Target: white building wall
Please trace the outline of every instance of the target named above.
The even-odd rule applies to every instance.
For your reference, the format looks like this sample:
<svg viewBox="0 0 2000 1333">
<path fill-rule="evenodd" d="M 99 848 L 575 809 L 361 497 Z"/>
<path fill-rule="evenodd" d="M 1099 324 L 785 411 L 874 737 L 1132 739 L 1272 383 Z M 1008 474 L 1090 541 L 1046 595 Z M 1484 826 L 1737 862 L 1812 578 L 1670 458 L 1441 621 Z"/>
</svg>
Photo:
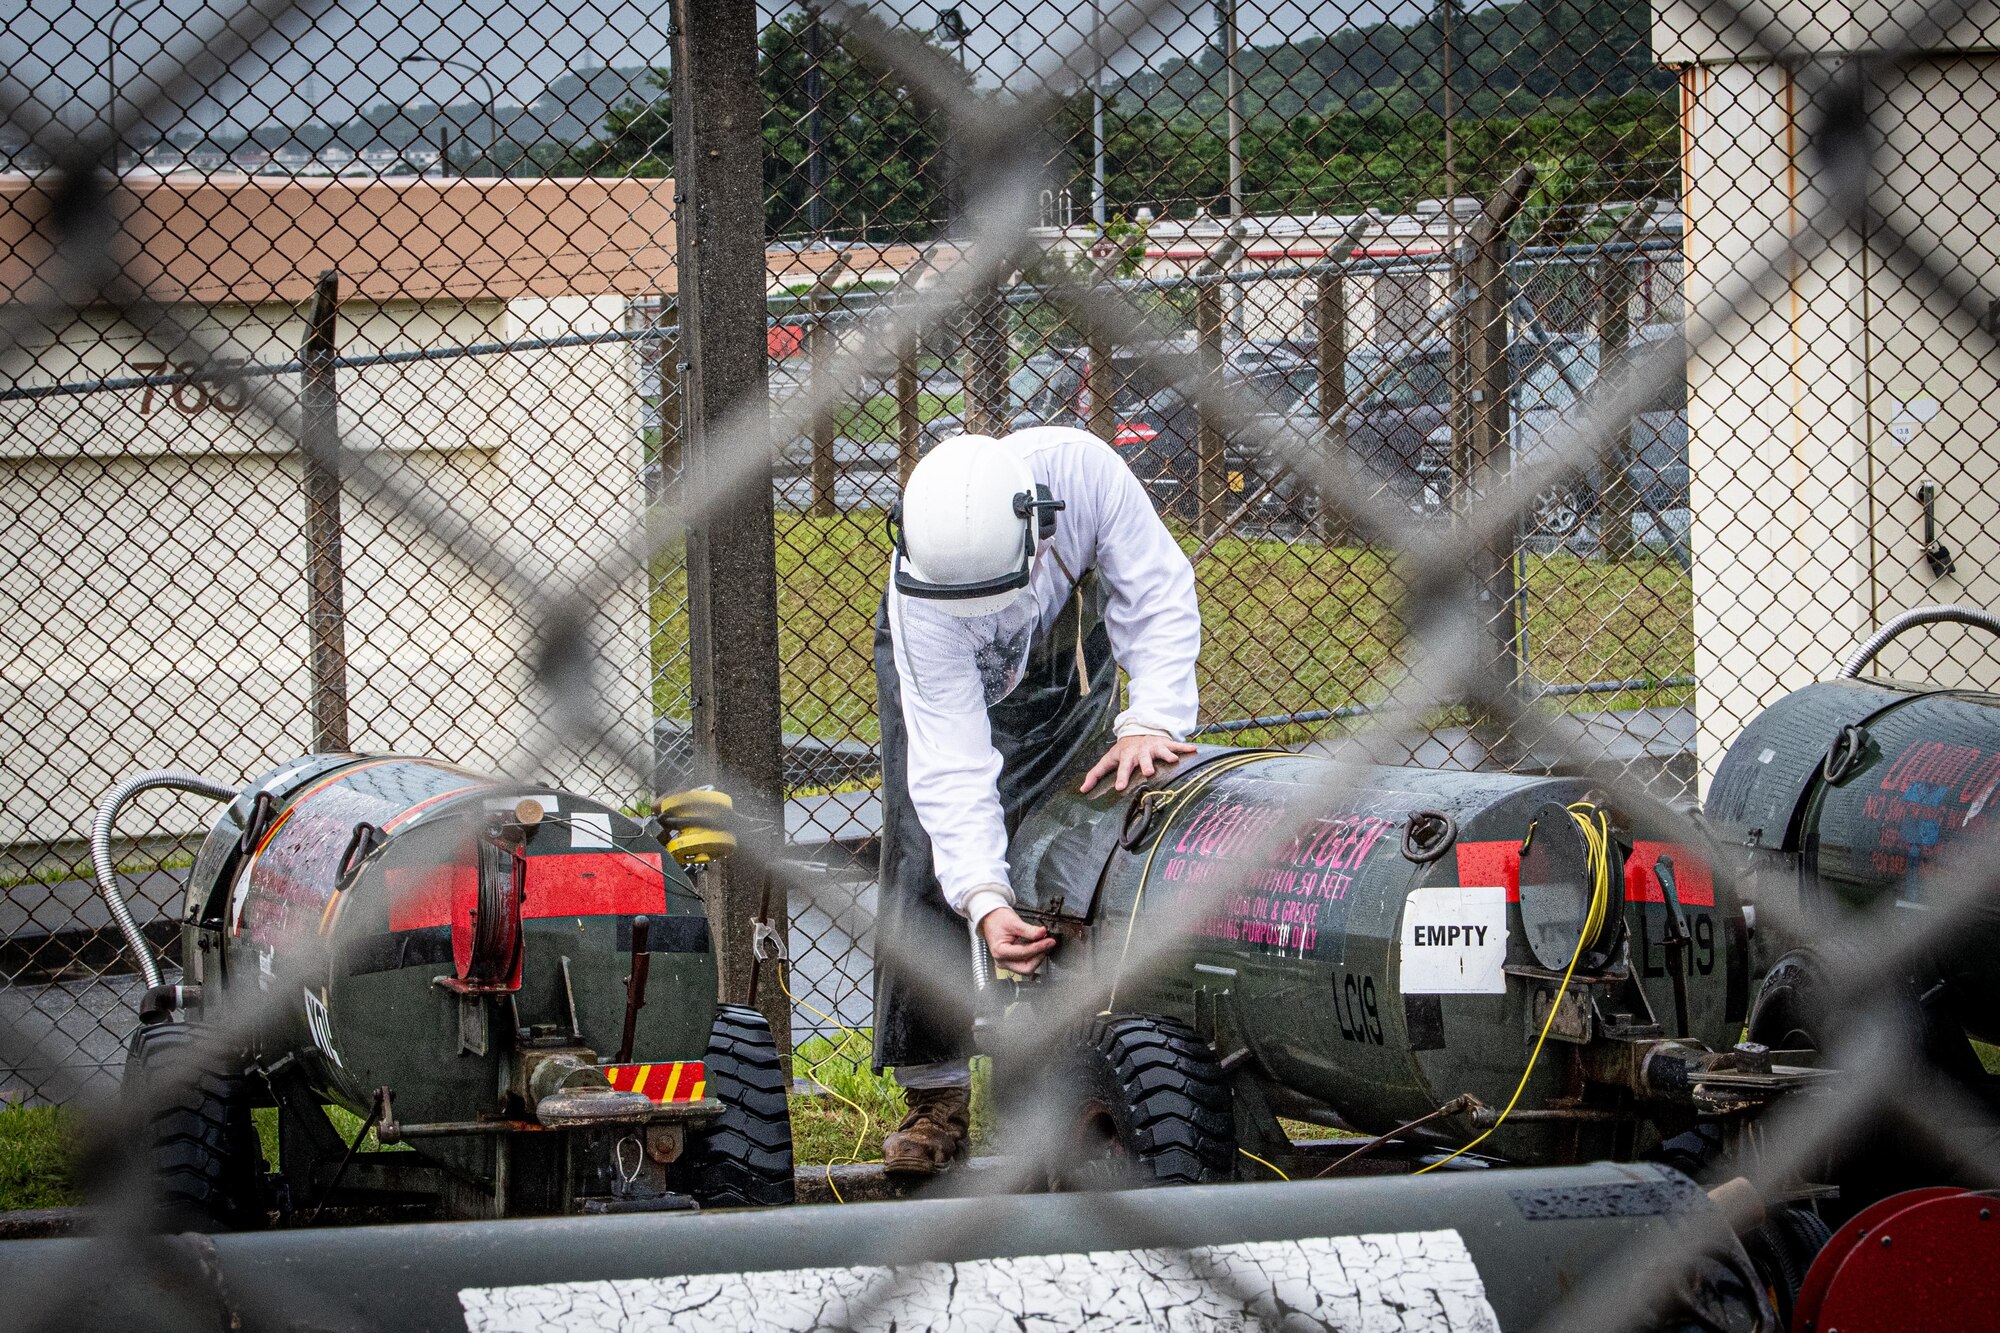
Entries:
<svg viewBox="0 0 2000 1333">
<path fill-rule="evenodd" d="M 1689 400 L 1699 756 L 1703 785 L 1748 718 L 1786 691 L 1829 675 L 1861 638 L 1902 609 L 1940 600 L 2000 605 L 1993 569 L 2000 514 L 1990 344 L 1921 293 L 1926 288 L 1839 226 L 1817 190 L 1818 161 L 1807 142 L 1817 117 L 1798 78 L 1733 35 L 1707 32 L 1679 5 L 1655 10 L 1655 51 L 1685 65 L 1682 88 L 1689 306 L 1719 325 L 1711 337 L 1690 326 Z M 1994 161 L 2000 161 L 2000 60 L 1944 51 L 1920 62 L 1874 116 L 1885 131 L 1878 196 L 1944 265 L 1966 276 L 1997 271 Z M 1947 627 L 1906 640 L 1883 655 L 1882 669 L 1954 682 L 2000 685 L 2000 661 L 1961 631 Z M 1933 578 L 1923 560 L 1913 488 L 1925 476 L 1939 483 L 1944 539 L 1960 557 L 1955 577 Z M 1881 39 L 1880 13 L 1787 9 L 1822 50 Z M 1791 240 L 1800 250 L 1753 292 L 1743 278 Z"/>
<path fill-rule="evenodd" d="M 116 391 L 0 403 L 0 634 L 0 844 L 56 842 L 86 836 L 90 803 L 116 779 L 143 767 L 190 765 L 235 782 L 311 747 L 300 467 L 282 436 L 192 390 Z M 357 749 L 419 751 L 487 770 L 518 762 L 546 711 L 527 670 L 535 630 L 516 610 L 520 591 L 553 595 L 596 561 L 610 562 L 639 515 L 639 440 L 630 346 L 619 344 L 343 370 L 340 375 L 343 442 L 369 465 L 489 541 L 498 560 L 526 572 L 522 588 L 501 590 L 452 543 L 427 534 L 357 473 L 343 498 L 351 736 Z M 615 298 L 343 306 L 339 344 L 344 355 L 617 329 L 625 303 Z M 643 760 L 648 708 L 644 581 L 635 575 L 605 589 L 592 631 L 603 653 L 595 694 L 621 724 L 635 760 Z M 134 363 L 160 359 L 127 331 L 97 317 L 81 319 L 21 357 L 22 384 L 135 374 Z M 304 334 L 301 312 L 285 307 L 190 310 L 249 360 L 289 360 Z M 633 781 L 603 759 L 557 756 L 535 774 L 617 798 Z M 177 805 L 152 832 L 183 831 L 200 813 Z M 121 831 L 147 833 L 146 806 Z M 276 382 L 290 402 L 297 378 Z"/>
</svg>

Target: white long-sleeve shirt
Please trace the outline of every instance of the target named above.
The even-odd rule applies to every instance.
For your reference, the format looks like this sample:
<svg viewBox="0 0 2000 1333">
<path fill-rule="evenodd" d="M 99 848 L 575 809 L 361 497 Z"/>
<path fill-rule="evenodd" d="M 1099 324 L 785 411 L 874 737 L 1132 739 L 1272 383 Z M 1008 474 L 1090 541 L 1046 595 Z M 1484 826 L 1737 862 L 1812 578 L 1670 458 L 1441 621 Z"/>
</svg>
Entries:
<svg viewBox="0 0 2000 1333">
<path fill-rule="evenodd" d="M 1066 504 L 1032 571 L 1030 587 L 1039 607 L 1039 630 L 1046 635 L 1072 592 L 1071 576 L 1096 568 L 1109 596 L 1104 616 L 1115 659 L 1129 677 L 1127 706 L 1113 722 L 1118 736 L 1147 732 L 1184 738 L 1197 719 L 1196 668 L 1201 630 L 1193 568 L 1155 511 L 1141 482 L 1108 444 L 1079 428 L 1039 427 L 1014 432 L 1000 443 L 1021 452 L 1038 482 Z M 974 925 L 989 911 L 1012 902 L 1006 858 L 1007 836 L 997 784 L 1002 765 L 977 683 L 962 691 L 923 691 L 912 687 L 919 671 L 934 679 L 978 675 L 969 653 L 950 661 L 948 639 L 902 632 L 904 596 L 891 585 L 887 599 L 907 742 L 907 776 L 912 803 L 932 843 L 936 873 L 948 903 Z M 958 700 L 957 706 L 940 706 L 939 695 Z"/>
</svg>

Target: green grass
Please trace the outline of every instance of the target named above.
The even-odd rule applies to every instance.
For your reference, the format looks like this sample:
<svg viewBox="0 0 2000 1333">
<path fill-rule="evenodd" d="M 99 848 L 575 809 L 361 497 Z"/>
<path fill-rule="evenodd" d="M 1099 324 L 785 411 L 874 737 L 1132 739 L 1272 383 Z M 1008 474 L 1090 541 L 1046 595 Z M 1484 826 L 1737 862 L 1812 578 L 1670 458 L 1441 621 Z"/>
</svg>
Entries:
<svg viewBox="0 0 2000 1333">
<path fill-rule="evenodd" d="M 813 1165 L 880 1161 L 882 1138 L 901 1120 L 905 1109 L 904 1096 L 891 1077 L 871 1072 L 872 1036 L 867 1029 L 848 1029 L 836 1040 L 816 1034 L 794 1049 L 794 1077 L 814 1083 L 826 1091 L 816 1095 L 794 1095 L 790 1100 L 795 1158 L 799 1163 Z M 973 1062 L 971 1143 L 974 1153 L 986 1151 L 994 1136 L 989 1060 L 980 1057 Z"/>
<path fill-rule="evenodd" d="M 260 1150 L 272 1169 L 276 1169 L 280 1159 L 279 1149 L 278 1110 L 274 1107 L 252 1108 L 251 1116 L 259 1138 Z M 362 1118 L 339 1106 L 327 1105 L 324 1109 L 342 1143 L 352 1143 L 363 1122 Z M 412 1151 L 408 1144 L 382 1145 L 372 1127 L 361 1143 L 359 1151 Z"/>
<path fill-rule="evenodd" d="M 1387 699 L 1411 663 L 1396 605 L 1401 590 L 1394 571 L 1378 552 L 1360 548 L 1230 539 L 1220 542 L 1196 565 L 1205 636 L 1198 675 L 1204 721 L 1337 708 Z M 780 632 L 780 683 L 785 731 L 831 739 L 877 740 L 872 662 L 872 620 L 886 572 L 888 542 L 879 513 L 869 512 L 825 518 L 780 514 L 776 527 Z M 1567 554 L 1526 558 L 1528 667 L 1537 678 L 1553 683 L 1672 678 L 1694 671 L 1689 576 L 1669 559 L 1647 556 L 1624 562 L 1587 561 Z M 656 650 L 655 703 L 665 715 L 679 712 L 689 688 L 686 659 L 665 632 Z M 1573 711 L 1686 703 L 1692 691 L 1682 688 L 1563 698 L 1558 705 Z M 653 597 L 657 622 L 677 626 L 685 596 L 684 572 L 664 567 Z M 1241 734 L 1242 744 L 1304 739 L 1317 727 Z M 1180 531 L 1183 548 L 1197 550 L 1199 541 Z"/>
<path fill-rule="evenodd" d="M 835 425 L 838 435 L 865 443 L 894 442 L 899 438 L 896 398 L 891 393 L 874 396 L 858 404 L 848 404 L 835 411 Z M 963 417 L 965 396 L 961 393 L 943 396 L 919 391 L 917 403 L 919 421 L 926 424 L 941 416 L 954 415 Z"/>
<path fill-rule="evenodd" d="M 795 1157 L 798 1162 L 815 1164 L 881 1160 L 881 1138 L 899 1122 L 904 1110 L 903 1096 L 890 1077 L 876 1075 L 870 1070 L 871 1040 L 865 1031 L 847 1031 L 837 1040 L 815 1035 L 793 1049 L 794 1077 L 814 1083 L 826 1091 L 817 1095 L 793 1096 L 790 1101 Z"/>
<path fill-rule="evenodd" d="M 0 889 L 11 889 L 30 884 L 52 885 L 72 880 L 95 881 L 95 870 L 88 856 L 71 861 L 43 857 L 25 871 L 12 870 L 0 871 Z M 150 853 L 137 853 L 117 862 L 114 868 L 116 873 L 135 877 L 157 870 L 180 869 L 193 866 L 193 852 Z"/>
<path fill-rule="evenodd" d="M 74 1114 L 61 1107 L 9 1105 L 0 1110 L 0 1211 L 70 1206 L 82 1202 L 75 1171 L 75 1137 L 78 1129 Z"/>
</svg>

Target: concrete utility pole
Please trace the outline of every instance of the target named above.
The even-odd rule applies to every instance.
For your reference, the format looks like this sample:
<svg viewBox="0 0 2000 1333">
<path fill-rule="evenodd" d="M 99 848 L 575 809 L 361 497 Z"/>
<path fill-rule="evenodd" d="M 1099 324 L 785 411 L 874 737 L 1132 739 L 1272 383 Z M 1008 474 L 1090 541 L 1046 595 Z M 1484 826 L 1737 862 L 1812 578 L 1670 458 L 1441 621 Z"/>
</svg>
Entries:
<svg viewBox="0 0 2000 1333">
<path fill-rule="evenodd" d="M 727 494 L 695 509 L 686 543 L 696 774 L 708 781 L 725 772 L 750 841 L 775 856 L 783 841 L 783 780 L 772 480 L 766 431 L 755 424 L 767 399 L 762 107 L 756 67 L 760 21 L 756 0 L 673 0 L 673 126 L 681 335 L 687 367 L 682 386 L 687 487 L 697 492 L 727 468 L 738 473 Z M 781 1052 L 790 1051 L 790 1009 L 780 988 L 768 981 L 750 995 L 754 944 L 761 920 L 781 943 L 789 937 L 785 893 L 755 858 L 740 855 L 711 869 L 707 898 L 725 1002 L 757 1004 L 769 1020 Z M 752 423 L 740 436 L 722 436 L 720 424 L 748 412 Z M 741 453 L 747 449 L 758 461 L 745 470 Z"/>
<path fill-rule="evenodd" d="M 1469 228 L 1454 288 L 1462 293 L 1463 304 L 1453 321 L 1451 344 L 1453 511 L 1469 516 L 1511 467 L 1511 377 L 1507 288 L 1508 228 L 1523 205 L 1535 179 L 1533 166 L 1523 165 L 1498 189 Z M 1525 673 L 1514 530 L 1481 545 L 1473 554 L 1474 593 L 1489 637 L 1491 677 L 1509 690 L 1518 688 Z M 1491 750 L 1511 743 L 1481 716 L 1474 716 L 1475 729 Z"/>
</svg>

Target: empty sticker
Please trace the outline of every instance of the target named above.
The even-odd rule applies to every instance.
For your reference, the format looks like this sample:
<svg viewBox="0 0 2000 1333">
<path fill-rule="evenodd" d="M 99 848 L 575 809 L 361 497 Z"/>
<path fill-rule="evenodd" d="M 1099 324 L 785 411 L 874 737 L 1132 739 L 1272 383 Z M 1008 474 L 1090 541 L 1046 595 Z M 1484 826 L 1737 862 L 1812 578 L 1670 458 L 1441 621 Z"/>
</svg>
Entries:
<svg viewBox="0 0 2000 1333">
<path fill-rule="evenodd" d="M 1506 957 L 1507 925 L 1506 889 L 1500 886 L 1433 886 L 1415 889 L 1406 900 L 1400 944 L 1400 985 L 1405 994 L 1498 994 L 1506 991 L 1503 969 Z"/>
<path fill-rule="evenodd" d="M 849 1329 L 868 1333 L 1040 1329 L 1116 1330 L 1297 1328 L 1422 1333 L 1497 1333 L 1499 1326 L 1469 1252 L 1455 1229 L 1220 1245 L 1182 1250 L 1114 1250 L 900 1266 L 835 1267 L 469 1289 L 459 1293 L 468 1333 L 540 1333 L 546 1329 L 664 1333 L 670 1329 L 789 1331 Z"/>
</svg>

